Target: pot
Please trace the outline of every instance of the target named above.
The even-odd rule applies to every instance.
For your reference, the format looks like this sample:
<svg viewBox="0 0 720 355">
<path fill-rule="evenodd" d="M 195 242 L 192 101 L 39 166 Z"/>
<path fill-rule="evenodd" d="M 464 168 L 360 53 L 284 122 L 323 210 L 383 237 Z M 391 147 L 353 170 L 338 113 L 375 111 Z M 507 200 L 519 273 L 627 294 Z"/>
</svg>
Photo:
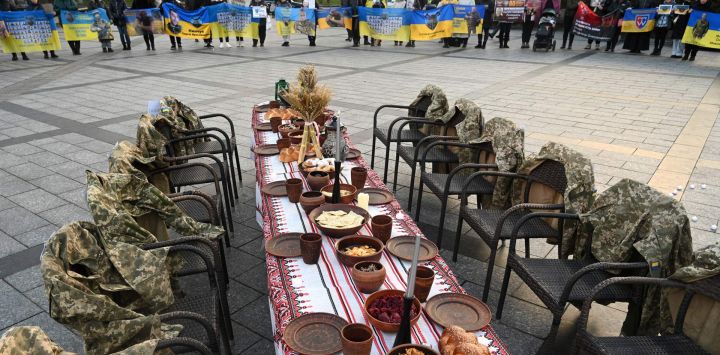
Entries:
<svg viewBox="0 0 720 355">
<path fill-rule="evenodd" d="M 309 172 L 307 178 L 307 182 L 310 187 L 312 191 L 319 191 L 325 186 L 330 184 L 330 177 L 327 172 L 319 171 Z"/>
<path fill-rule="evenodd" d="M 308 214 L 314 209 L 319 206 L 325 203 L 325 197 L 320 192 L 312 191 L 309 191 L 301 193 L 300 200 L 299 202 L 304 211 Z"/>
<path fill-rule="evenodd" d="M 351 272 L 351 276 L 360 292 L 367 294 L 377 291 L 383 285 L 386 275 L 386 270 L 380 262 L 370 261 L 363 261 L 355 264 Z M 368 266 L 372 264 L 376 266 L 376 271 L 361 271 L 360 269 Z"/>
</svg>

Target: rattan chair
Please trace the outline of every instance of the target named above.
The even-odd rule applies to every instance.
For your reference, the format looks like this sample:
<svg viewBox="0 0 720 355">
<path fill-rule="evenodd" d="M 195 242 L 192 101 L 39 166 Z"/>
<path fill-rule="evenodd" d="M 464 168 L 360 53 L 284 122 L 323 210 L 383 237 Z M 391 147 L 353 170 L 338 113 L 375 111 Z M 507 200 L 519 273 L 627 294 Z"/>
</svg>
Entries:
<svg viewBox="0 0 720 355">
<path fill-rule="evenodd" d="M 646 262 L 599 262 L 590 255 L 581 260 L 531 258 L 529 254 L 529 238 L 546 238 L 522 233 L 525 224 L 531 225 L 540 221 L 545 218 L 550 218 L 562 220 L 579 220 L 578 214 L 550 212 L 536 212 L 523 215 L 513 226 L 511 234 L 509 251 L 496 314 L 496 319 L 501 319 L 511 272 L 515 271 L 517 275 L 553 314 L 553 319 L 549 339 L 554 339 L 567 304 L 571 304 L 580 308 L 585 299 L 590 295 L 593 288 L 602 282 L 617 275 L 608 272 L 608 270 L 640 273 L 646 271 L 649 267 Z M 614 285 L 604 289 L 595 296 L 596 301 L 607 303 L 614 302 L 640 302 L 641 292 L 636 288 L 626 285 Z M 519 256 L 516 252 L 516 243 L 518 238 L 526 238 L 526 257 Z M 586 244 L 588 251 L 592 242 L 592 238 L 587 238 Z M 528 208 L 541 209 L 543 208 L 534 206 Z"/>
<path fill-rule="evenodd" d="M 443 145 L 446 147 L 452 147 L 472 149 L 475 157 L 472 161 L 477 161 L 479 156 L 482 152 L 492 152 L 492 147 L 488 144 L 473 145 L 462 143 L 455 141 L 436 141 L 429 144 L 419 160 L 420 168 L 420 183 L 418 189 L 417 204 L 415 214 L 415 220 L 419 221 L 421 207 L 423 194 L 423 186 L 425 185 L 441 200 L 441 207 L 439 217 L 438 233 L 436 243 L 439 249 L 441 248 L 444 231 L 445 215 L 449 196 L 460 195 L 467 178 L 465 174 L 469 169 L 475 171 L 480 169 L 497 170 L 497 166 L 493 164 L 479 164 L 475 163 L 459 165 L 447 174 L 426 172 L 427 154 L 432 151 L 435 145 Z M 493 193 L 494 184 L 484 179 L 473 179 L 466 189 L 467 194 L 484 195 Z"/>
<path fill-rule="evenodd" d="M 181 210 L 194 219 L 199 222 L 212 224 L 217 226 L 221 226 L 225 229 L 224 238 L 227 246 L 229 244 L 228 229 L 227 223 L 224 217 L 221 201 L 215 196 L 211 196 L 199 191 L 185 191 L 181 193 L 167 195 Z M 222 257 L 222 265 L 226 271 L 225 264 L 224 247 L 220 244 L 217 245 Z"/>
<path fill-rule="evenodd" d="M 480 236 L 490 249 L 487 274 L 482 299 L 486 302 L 489 294 L 497 250 L 498 242 L 510 239 L 513 228 L 525 215 L 531 213 L 531 209 L 553 210 L 564 211 L 564 204 L 543 204 L 529 203 L 530 191 L 533 184 L 540 183 L 548 186 L 561 194 L 565 191 L 567 183 L 564 166 L 559 162 L 548 160 L 532 170 L 527 176 L 515 173 L 494 171 L 480 171 L 473 174 L 466 179 L 462 191 L 459 218 L 456 231 L 453 255 L 453 261 L 457 261 L 462 231 L 462 224 L 465 220 L 471 228 Z M 511 179 L 522 179 L 526 181 L 523 197 L 523 203 L 513 206 L 506 210 L 489 208 L 471 208 L 468 204 L 469 188 L 475 179 L 482 179 L 486 176 L 505 177 Z M 558 254 L 560 256 L 563 222 L 561 218 L 556 229 L 542 219 L 534 219 L 520 230 L 519 237 L 525 238 L 526 254 L 529 258 L 529 238 L 556 238 L 558 242 Z"/>
<path fill-rule="evenodd" d="M 233 122 L 227 115 L 218 113 L 213 113 L 211 114 L 202 115 L 198 117 L 201 120 L 219 117 L 224 119 L 228 124 L 230 128 L 230 134 L 216 127 L 209 126 L 205 126 L 204 129 L 190 131 L 191 134 L 198 133 L 206 133 L 214 131 L 220 132 L 225 139 L 225 148 L 228 148 L 228 153 L 231 155 L 230 164 L 231 171 L 236 169 L 238 180 L 242 184 L 242 178 L 239 155 L 237 147 L 237 138 Z M 222 154 L 224 148 L 219 142 L 213 140 L 196 143 L 194 147 L 196 153 Z M 237 189 L 235 191 L 235 198 L 238 198 Z"/>
<path fill-rule="evenodd" d="M 190 338 L 185 338 L 177 337 L 175 338 L 163 339 L 158 342 L 155 348 L 155 352 L 157 352 L 164 349 L 168 349 L 172 350 L 174 354 L 179 354 L 183 353 L 192 352 L 198 353 L 202 355 L 213 355 L 212 351 L 206 346 L 202 343 L 194 339 Z"/>
<path fill-rule="evenodd" d="M 575 353 L 612 355 L 619 354 L 637 355 L 650 354 L 657 354 L 710 355 L 708 353 L 683 333 L 684 320 L 688 309 L 695 293 L 704 294 L 720 300 L 720 296 L 717 292 L 718 277 L 714 277 L 711 282 L 715 283 L 715 292 L 711 293 L 701 287 L 693 287 L 694 284 L 684 284 L 673 280 L 644 277 L 614 277 L 597 284 L 591 291 L 583 303 L 577 329 Z M 587 331 L 587 324 L 592 303 L 602 295 L 608 289 L 619 285 L 633 285 L 667 287 L 685 289 L 685 295 L 682 300 L 675 320 L 673 334 L 657 336 L 632 336 L 598 337 L 591 334 Z M 697 283 L 705 283 L 708 281 L 702 280 Z"/>
</svg>

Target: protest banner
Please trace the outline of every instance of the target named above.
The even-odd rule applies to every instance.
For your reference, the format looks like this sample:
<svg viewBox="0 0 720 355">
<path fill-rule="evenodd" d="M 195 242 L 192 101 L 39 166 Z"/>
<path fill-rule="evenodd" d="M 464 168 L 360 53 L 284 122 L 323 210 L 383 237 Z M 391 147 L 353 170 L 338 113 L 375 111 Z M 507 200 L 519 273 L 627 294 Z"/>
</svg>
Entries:
<svg viewBox="0 0 720 355">
<path fill-rule="evenodd" d="M 496 3 L 494 20 L 498 22 L 503 22 L 518 23 L 523 22 L 525 4 L 525 0 L 497 0 Z"/>
<path fill-rule="evenodd" d="M 315 10 L 304 8 L 276 7 L 275 12 L 276 28 L 278 35 L 285 36 L 297 33 L 310 36 L 315 36 Z"/>
<path fill-rule="evenodd" d="M 189 11 L 170 3 L 164 3 L 162 6 L 165 28 L 165 32 L 169 35 L 183 38 L 200 39 L 210 38 L 211 33 L 211 26 L 212 20 L 209 12 L 208 7 L 202 7 L 194 11 Z"/>
<path fill-rule="evenodd" d="M 259 28 L 258 30 L 259 18 L 253 18 L 253 9 L 249 7 L 225 3 L 214 5 L 208 7 L 212 33 L 214 37 L 218 38 L 229 37 L 259 38 Z"/>
<path fill-rule="evenodd" d="M 485 5 L 452 5 L 454 11 L 453 28 L 453 35 L 460 34 L 478 34 L 482 33 L 482 27 L 485 10 Z"/>
<path fill-rule="evenodd" d="M 439 8 L 430 10 L 419 10 L 411 11 L 410 22 L 410 40 L 429 40 L 441 38 L 451 37 L 453 32 L 454 11 L 452 6 L 443 6 Z"/>
<path fill-rule="evenodd" d="M 624 14 L 622 25 L 622 33 L 638 33 L 649 32 L 654 29 L 656 14 L 657 16 L 657 8 L 648 8 L 646 9 L 627 9 Z"/>
<path fill-rule="evenodd" d="M 362 7 L 357 10 L 359 10 L 360 34 L 364 36 L 369 36 L 375 39 L 383 40 L 406 41 L 410 39 L 410 29 L 409 27 L 411 12 L 404 9 L 392 8 L 370 8 Z"/>
<path fill-rule="evenodd" d="M 64 35 L 67 41 L 77 41 L 98 40 L 98 36 L 97 31 L 93 31 L 93 28 L 105 23 L 109 23 L 110 21 L 105 10 L 101 8 L 88 11 L 61 11 L 62 22 Z"/>
<path fill-rule="evenodd" d="M 347 7 L 332 7 L 330 8 L 325 8 L 317 10 L 318 26 L 319 29 L 325 29 L 337 27 L 343 27 L 351 29 L 352 23 L 351 12 L 351 8 Z"/>
<path fill-rule="evenodd" d="M 34 52 L 60 49 L 60 43 L 57 28 L 51 15 L 47 15 L 43 10 L 36 10 L 34 11 L 0 12 L 0 42 L 4 53 Z"/>
<path fill-rule="evenodd" d="M 720 49 L 720 14 L 702 11 L 693 11 L 690 16 L 689 20 L 682 39 L 682 43 L 709 48 Z"/>
<path fill-rule="evenodd" d="M 579 2 L 577 12 L 576 11 L 573 33 L 578 36 L 595 40 L 603 41 L 607 41 L 611 39 L 613 31 L 613 15 L 611 14 L 607 16 L 599 16 L 589 7 L 583 2 Z"/>
<path fill-rule="evenodd" d="M 151 8 L 147 9 L 133 9 L 125 10 L 124 14 L 127 23 L 126 26 L 129 36 L 141 36 L 143 28 L 150 31 L 155 34 L 160 34 L 164 33 L 163 19 L 161 10 L 157 8 Z"/>
</svg>

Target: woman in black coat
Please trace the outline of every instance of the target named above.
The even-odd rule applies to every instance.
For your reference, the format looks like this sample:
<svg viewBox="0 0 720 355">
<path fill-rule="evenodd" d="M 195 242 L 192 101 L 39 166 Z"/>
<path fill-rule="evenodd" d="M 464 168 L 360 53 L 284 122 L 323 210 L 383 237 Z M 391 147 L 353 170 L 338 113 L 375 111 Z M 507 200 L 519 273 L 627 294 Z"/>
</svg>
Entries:
<svg viewBox="0 0 720 355">
<path fill-rule="evenodd" d="M 649 46 L 650 42 L 651 32 L 643 32 L 641 33 L 627 33 L 623 45 L 623 49 L 629 50 L 631 54 L 632 53 L 641 53 L 641 51 L 649 50 Z M 654 8 L 658 6 L 658 2 L 655 0 L 635 0 L 631 2 L 632 8 L 642 9 L 647 8 Z"/>
</svg>

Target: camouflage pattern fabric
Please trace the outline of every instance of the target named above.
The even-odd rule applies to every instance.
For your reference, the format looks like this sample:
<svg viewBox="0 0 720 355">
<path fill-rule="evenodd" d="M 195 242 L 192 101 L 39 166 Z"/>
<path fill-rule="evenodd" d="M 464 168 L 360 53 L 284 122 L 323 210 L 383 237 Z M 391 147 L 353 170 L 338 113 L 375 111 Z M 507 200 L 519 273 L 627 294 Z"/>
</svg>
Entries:
<svg viewBox="0 0 720 355">
<path fill-rule="evenodd" d="M 424 117 L 431 120 L 439 119 L 448 112 L 449 106 L 447 98 L 441 88 L 433 84 L 429 84 L 424 88 L 422 89 L 410 106 L 415 107 L 422 101 L 429 96 L 432 99 Z"/>
<path fill-rule="evenodd" d="M 176 99 L 168 96 L 162 99 L 160 103 L 161 108 L 159 114 L 154 116 L 149 114 L 145 114 L 141 116 L 136 133 L 136 139 L 138 147 L 150 156 L 163 157 L 165 154 L 165 147 L 170 139 L 180 138 L 186 135 L 188 131 L 199 129 L 203 127 L 200 120 L 193 110 L 186 106 Z M 173 143 L 172 147 L 176 156 L 190 155 L 194 153 L 194 145 L 199 142 L 204 141 L 201 139 Z"/>
<path fill-rule="evenodd" d="M 4 333 L 0 339 L 0 354 L 9 355 L 25 355 L 29 354 L 36 355 L 75 355 L 75 353 L 64 351 L 61 347 L 51 340 L 41 328 L 34 326 L 21 326 L 11 328 Z"/>
<path fill-rule="evenodd" d="M 650 266 L 648 274 L 653 277 L 666 278 L 677 270 L 690 264 L 692 257 L 692 242 L 688 217 L 684 207 L 676 200 L 644 184 L 628 179 L 623 179 L 598 196 L 589 212 L 581 215 L 581 222 L 590 224 L 592 232 L 591 249 L 592 255 L 598 260 L 604 262 L 631 262 L 636 251 Z M 651 335 L 661 333 L 672 332 L 672 320 L 667 300 L 659 287 L 647 287 L 645 291 L 639 325 L 637 332 L 641 335 Z M 629 318 L 633 310 L 629 309 Z"/>
<path fill-rule="evenodd" d="M 153 233 L 142 227 L 137 223 L 137 219 L 150 214 L 156 215 L 160 220 L 164 221 L 163 230 L 168 226 L 182 235 L 188 236 L 193 235 L 214 239 L 223 234 L 225 229 L 209 224 L 198 222 L 186 214 L 160 190 L 145 180 L 129 174 L 95 173 L 87 170 L 87 201 L 91 213 L 102 234 L 104 239 L 139 245 L 155 242 L 159 239 L 167 241 L 167 233 Z"/>
<path fill-rule="evenodd" d="M 563 198 L 566 211 L 570 213 L 583 213 L 589 210 L 593 200 L 594 175 L 591 161 L 580 153 L 558 143 L 550 142 L 542 147 L 537 155 L 527 157 L 517 173 L 526 175 L 545 161 L 550 160 L 556 161 L 564 165 L 567 185 Z M 574 254 L 576 259 L 580 259 L 584 257 L 586 250 L 583 250 L 585 244 L 584 240 L 575 240 L 579 230 L 576 221 L 565 221 L 562 240 L 562 255 Z M 513 191 L 512 204 L 515 205 L 523 202 L 523 196 L 525 181 L 516 179 L 513 182 Z"/>
<path fill-rule="evenodd" d="M 166 167 L 168 165 L 156 157 L 150 155 L 132 143 L 127 141 L 119 141 L 113 148 L 108 159 L 109 165 L 108 173 L 132 174 L 145 179 L 152 171 Z M 148 180 L 166 194 L 170 192 L 169 180 L 165 174 L 155 174 Z"/>
<path fill-rule="evenodd" d="M 182 326 L 162 324 L 157 316 L 143 314 L 153 314 L 166 308 L 175 301 L 170 284 L 171 277 L 167 260 L 167 248 L 145 251 L 134 245 L 104 238 L 97 226 L 88 222 L 72 222 L 60 228 L 46 243 L 41 256 L 41 271 L 49 304 L 49 312 L 51 317 L 61 323 L 68 325 L 80 333 L 85 342 L 85 351 L 90 355 L 111 353 L 150 339 L 160 339 L 177 336 Z"/>
<path fill-rule="evenodd" d="M 470 143 L 480 137 L 483 132 L 483 118 L 481 108 L 473 102 L 462 98 L 457 100 L 447 113 L 440 119 L 447 124 L 457 112 L 460 112 L 464 118 L 462 122 L 458 123 L 455 128 L 458 138 L 461 143 Z M 460 163 L 477 163 L 477 155 L 473 150 L 465 148 L 459 148 L 456 153 L 458 155 Z"/>
<path fill-rule="evenodd" d="M 693 282 L 720 274 L 720 245 L 716 243 L 697 250 L 693 253 L 692 261 L 690 264 L 677 269 L 669 278 L 687 283 Z"/>
<path fill-rule="evenodd" d="M 482 135 L 465 141 L 472 144 L 491 143 L 495 156 L 495 162 L 498 167 L 498 171 L 505 172 L 516 172 L 519 167 L 523 164 L 524 154 L 524 131 L 517 128 L 514 122 L 507 119 L 496 117 L 485 123 L 482 129 Z M 510 205 L 512 186 L 512 180 L 504 177 L 498 177 L 495 182 L 491 205 L 497 208 L 505 208 Z M 458 130 L 458 135 L 462 137 L 460 128 Z"/>
</svg>

